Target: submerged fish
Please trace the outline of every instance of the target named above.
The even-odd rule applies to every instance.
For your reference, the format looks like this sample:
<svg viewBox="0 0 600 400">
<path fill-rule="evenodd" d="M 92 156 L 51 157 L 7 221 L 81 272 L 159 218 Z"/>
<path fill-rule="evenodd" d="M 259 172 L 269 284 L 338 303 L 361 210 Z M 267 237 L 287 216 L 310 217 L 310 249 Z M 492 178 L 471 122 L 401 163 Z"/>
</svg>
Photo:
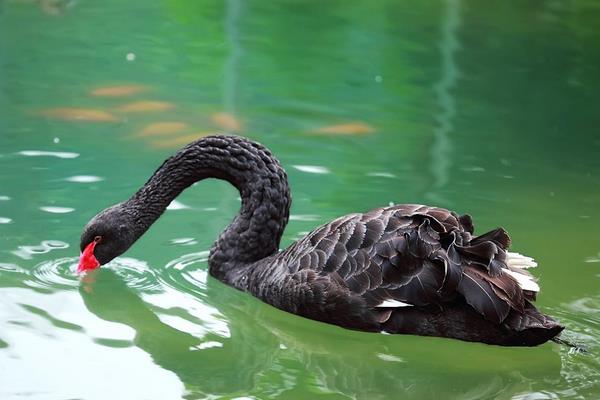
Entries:
<svg viewBox="0 0 600 400">
<path fill-rule="evenodd" d="M 117 111 L 126 113 L 149 112 L 156 112 L 163 111 L 174 108 L 176 106 L 172 103 L 159 101 L 138 101 L 123 105 L 117 108 Z"/>
<path fill-rule="evenodd" d="M 47 117 L 70 121 L 97 122 L 115 122 L 119 120 L 119 118 L 109 112 L 97 109 L 75 108 L 53 108 L 41 110 L 37 114 Z"/>
<path fill-rule="evenodd" d="M 155 122 L 157 123 L 152 123 L 144 127 L 142 131 L 140 132 L 140 136 L 151 136 L 176 133 L 186 129 L 188 126 L 187 124 L 180 122 Z"/>
<path fill-rule="evenodd" d="M 111 86 L 96 88 L 89 93 L 93 96 L 108 97 L 121 97 L 128 96 L 140 93 L 148 90 L 148 87 L 141 85 L 131 84 L 129 85 Z"/>
<path fill-rule="evenodd" d="M 242 130 L 242 124 L 233 114 L 225 112 L 219 112 L 211 115 L 212 122 L 220 128 L 230 131 L 234 132 L 238 132 Z"/>
<path fill-rule="evenodd" d="M 359 135 L 371 133 L 375 131 L 375 128 L 363 122 L 357 121 L 359 122 L 352 122 L 340 124 L 324 126 L 313 131 L 316 133 L 324 134 L 341 135 Z"/>
</svg>

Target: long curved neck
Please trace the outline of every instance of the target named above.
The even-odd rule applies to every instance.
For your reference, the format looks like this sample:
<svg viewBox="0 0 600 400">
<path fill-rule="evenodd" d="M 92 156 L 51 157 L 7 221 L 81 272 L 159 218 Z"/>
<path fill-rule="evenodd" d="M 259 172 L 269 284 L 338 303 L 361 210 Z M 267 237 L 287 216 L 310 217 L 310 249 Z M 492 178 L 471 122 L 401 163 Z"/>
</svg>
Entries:
<svg viewBox="0 0 600 400">
<path fill-rule="evenodd" d="M 225 279 L 225 274 L 236 267 L 257 261 L 277 252 L 283 231 L 288 221 L 291 198 L 285 172 L 276 158 L 265 147 L 241 137 L 233 136 L 209 136 L 201 139 L 186 146 L 164 162 L 143 187 L 128 200 L 128 206 L 138 211 L 141 233 L 145 232 L 179 194 L 193 183 L 206 178 L 217 178 L 227 180 L 239 190 L 242 202 L 240 212 L 213 245 L 209 259 L 209 266 L 212 274 L 221 279 Z"/>
</svg>

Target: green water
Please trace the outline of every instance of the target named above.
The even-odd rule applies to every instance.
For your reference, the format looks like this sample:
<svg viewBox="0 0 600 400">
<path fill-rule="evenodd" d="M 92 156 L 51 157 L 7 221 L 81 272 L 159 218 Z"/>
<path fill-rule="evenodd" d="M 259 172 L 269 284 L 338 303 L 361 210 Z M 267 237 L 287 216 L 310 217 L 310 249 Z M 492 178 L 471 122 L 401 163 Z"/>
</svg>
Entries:
<svg viewBox="0 0 600 400">
<path fill-rule="evenodd" d="M 0 399 L 136 399 L 225 398 L 334 399 L 600 399 L 600 135 L 600 8 L 596 1 L 484 2 L 455 0 L 422 2 L 285 1 L 281 2 L 164 0 L 155 2 L 130 1 L 0 0 Z M 565 337 L 589 347 L 589 355 L 574 354 L 553 343 L 534 348 L 503 348 L 443 339 L 371 334 L 348 331 L 280 312 L 207 276 L 206 254 L 213 240 L 239 209 L 238 193 L 224 182 L 205 181 L 183 194 L 178 202 L 126 255 L 83 280 L 74 274 L 81 228 L 97 211 L 128 197 L 171 152 L 190 136 L 219 131 L 213 114 L 225 112 L 238 117 L 241 133 L 269 145 L 288 170 L 293 192 L 292 218 L 281 245 L 287 245 L 310 229 L 339 215 L 398 202 L 433 204 L 473 214 L 479 232 L 502 225 L 512 233 L 513 248 L 538 259 L 539 307 L 567 325 Z M 114 121 L 75 121 L 62 119 L 48 108 L 96 109 L 94 118 Z M 117 85 L 141 85 L 144 90 L 127 96 L 101 97 L 91 95 L 92 90 Z M 170 109 L 132 113 L 121 107 L 139 101 L 161 101 Z M 364 134 L 318 134 L 325 127 L 349 123 Z M 148 133 L 148 125 L 165 122 L 186 124 L 177 132 Z"/>
</svg>

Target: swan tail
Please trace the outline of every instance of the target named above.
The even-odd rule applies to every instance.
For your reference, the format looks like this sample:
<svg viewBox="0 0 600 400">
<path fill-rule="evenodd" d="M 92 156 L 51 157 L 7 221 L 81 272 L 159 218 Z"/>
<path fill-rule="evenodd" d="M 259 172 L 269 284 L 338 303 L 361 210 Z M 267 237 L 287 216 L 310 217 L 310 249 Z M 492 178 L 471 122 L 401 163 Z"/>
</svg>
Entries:
<svg viewBox="0 0 600 400">
<path fill-rule="evenodd" d="M 549 316 L 540 312 L 530 301 L 525 301 L 524 313 L 512 312 L 505 322 L 505 326 L 512 332 L 514 332 L 514 340 L 529 346 L 540 344 L 558 337 L 564 328 L 560 323 Z"/>
<path fill-rule="evenodd" d="M 394 310 L 382 326 L 382 330 L 387 333 L 410 334 L 425 336 L 437 336 L 496 345 L 509 346 L 536 346 L 556 338 L 564 328 L 556 321 L 550 317 L 539 312 L 530 302 L 522 313 L 511 311 L 505 322 L 499 325 L 482 317 L 479 313 L 466 303 L 455 303 L 441 307 L 436 306 L 420 307 L 405 307 Z"/>
<path fill-rule="evenodd" d="M 540 289 L 534 277 L 526 270 L 537 265 L 532 258 L 507 251 L 510 244 L 510 238 L 504 229 L 499 228 L 475 237 L 450 231 L 447 236 L 440 239 L 449 244 L 446 251 L 445 270 L 456 273 L 452 275 L 448 273 L 444 281 L 442 301 L 425 306 L 403 307 L 396 307 L 382 325 L 384 331 L 391 333 L 404 333 L 428 336 L 439 336 L 506 346 L 535 346 L 557 337 L 564 328 L 555 320 L 537 310 L 532 302 Z M 467 233 L 471 228 L 470 219 L 464 216 L 459 220 Z"/>
</svg>

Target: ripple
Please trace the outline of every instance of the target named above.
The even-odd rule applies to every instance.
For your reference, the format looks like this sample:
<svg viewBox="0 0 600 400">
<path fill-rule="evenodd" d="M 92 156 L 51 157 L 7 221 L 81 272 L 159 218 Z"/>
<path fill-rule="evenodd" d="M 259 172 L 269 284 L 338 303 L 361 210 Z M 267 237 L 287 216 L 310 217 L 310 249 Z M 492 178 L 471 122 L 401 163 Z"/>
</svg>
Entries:
<svg viewBox="0 0 600 400">
<path fill-rule="evenodd" d="M 317 221 L 320 219 L 318 215 L 306 214 L 293 214 L 289 216 L 289 220 L 292 221 Z"/>
<path fill-rule="evenodd" d="M 28 271 L 29 278 L 24 281 L 28 286 L 43 289 L 70 289 L 79 287 L 80 282 L 87 282 L 95 280 L 90 273 L 83 275 L 77 274 L 77 268 L 79 257 L 65 257 L 41 262 Z M 111 270 L 123 279 L 128 286 L 137 290 L 147 292 L 153 292 L 160 288 L 160 284 L 154 271 L 150 268 L 146 262 L 127 257 L 121 257 L 112 261 L 102 268 Z"/>
<path fill-rule="evenodd" d="M 567 327 L 560 336 L 565 339 L 578 345 L 587 348 L 590 356 L 583 356 L 572 349 L 561 348 L 562 369 L 561 374 L 571 387 L 576 387 L 578 392 L 590 390 L 600 381 L 600 367 L 596 354 L 600 345 L 598 334 L 600 326 L 600 295 L 594 295 L 589 297 L 582 297 L 574 300 L 569 303 L 565 303 L 556 309 L 550 308 L 549 313 L 554 316 Z"/>
<path fill-rule="evenodd" d="M 467 172 L 484 172 L 486 171 L 485 168 L 484 168 L 480 166 L 464 166 L 466 167 L 462 167 L 461 170 Z"/>
<path fill-rule="evenodd" d="M 76 209 L 69 207 L 64 207 L 48 206 L 44 206 L 39 208 L 41 209 L 40 210 L 50 213 L 59 214 L 69 213 L 74 211 Z"/>
<path fill-rule="evenodd" d="M 0 263 L 0 272 L 15 272 L 22 273 L 26 271 L 17 265 L 10 263 Z"/>
<path fill-rule="evenodd" d="M 206 262 L 208 259 L 209 251 L 201 251 L 203 252 L 190 253 L 177 258 L 167 263 L 159 276 L 160 281 L 167 286 L 177 290 L 189 293 L 194 293 L 198 294 L 206 288 L 207 271 L 203 269 L 199 269 L 189 268 L 193 265 Z"/>
<path fill-rule="evenodd" d="M 79 286 L 79 280 L 76 271 L 78 261 L 78 257 L 66 257 L 42 262 L 34 266 L 29 272 L 29 278 L 23 282 L 31 287 L 47 289 L 67 289 Z"/>
<path fill-rule="evenodd" d="M 194 238 L 191 237 L 187 238 L 177 238 L 170 240 L 170 243 L 176 245 L 182 245 L 186 246 L 190 245 L 194 245 L 198 244 L 197 240 Z"/>
<path fill-rule="evenodd" d="M 407 361 L 404 360 L 400 357 L 389 354 L 381 353 L 377 353 L 376 356 L 380 359 L 384 361 L 391 362 L 397 362 L 402 363 Z"/>
<path fill-rule="evenodd" d="M 597 333 L 600 326 L 600 296 L 592 296 L 590 297 L 582 297 L 574 300 L 568 303 L 563 303 L 559 308 L 548 308 L 548 313 L 556 317 L 563 325 L 568 327 L 561 335 L 565 339 L 593 351 L 600 346 L 600 341 L 597 337 Z"/>
<path fill-rule="evenodd" d="M 55 240 L 45 240 L 40 243 L 40 245 L 29 245 L 19 246 L 17 250 L 11 252 L 13 254 L 23 259 L 28 260 L 32 259 L 34 255 L 47 253 L 53 250 L 60 249 L 64 249 L 70 246 L 66 243 L 61 241 Z"/>
<path fill-rule="evenodd" d="M 600 297 L 583 297 L 573 301 L 566 306 L 573 311 L 579 313 L 588 317 L 593 316 L 599 317 L 598 319 L 600 323 Z"/>
<path fill-rule="evenodd" d="M 190 348 L 190 350 L 194 350 L 196 349 L 201 350 L 211 348 L 219 348 L 223 347 L 223 343 L 215 341 L 208 341 L 206 342 L 200 343 L 199 345 L 194 347 L 195 348 Z"/>
<path fill-rule="evenodd" d="M 393 174 L 388 172 L 372 172 L 365 174 L 370 177 L 375 177 L 392 178 L 396 178 L 396 175 Z"/>
<path fill-rule="evenodd" d="M 302 165 L 293 165 L 292 167 L 302 172 L 312 173 L 317 174 L 327 174 L 331 171 L 327 168 L 322 166 Z"/>
<path fill-rule="evenodd" d="M 67 152 L 56 152 L 48 151 L 28 150 L 18 152 L 18 154 L 26 156 L 48 156 L 55 157 L 63 159 L 71 159 L 79 157 L 79 153 Z"/>
<path fill-rule="evenodd" d="M 98 182 L 103 180 L 103 178 L 101 177 L 90 175 L 75 175 L 77 176 L 72 176 L 65 179 L 66 181 L 80 183 L 91 183 Z"/>
<path fill-rule="evenodd" d="M 165 267 L 165 269 L 171 269 L 173 268 L 180 271 L 189 266 L 198 262 L 203 262 L 208 261 L 209 251 L 202 251 L 200 252 L 192 253 L 184 255 L 180 257 L 169 262 Z"/>
<path fill-rule="evenodd" d="M 189 209 L 192 208 L 176 200 L 173 200 L 166 209 L 169 210 L 176 210 Z"/>
<path fill-rule="evenodd" d="M 105 268 L 110 269 L 120 276 L 126 282 L 128 286 L 143 291 L 153 291 L 160 290 L 160 283 L 154 270 L 144 261 L 129 257 L 119 257 L 100 268 Z"/>
</svg>

